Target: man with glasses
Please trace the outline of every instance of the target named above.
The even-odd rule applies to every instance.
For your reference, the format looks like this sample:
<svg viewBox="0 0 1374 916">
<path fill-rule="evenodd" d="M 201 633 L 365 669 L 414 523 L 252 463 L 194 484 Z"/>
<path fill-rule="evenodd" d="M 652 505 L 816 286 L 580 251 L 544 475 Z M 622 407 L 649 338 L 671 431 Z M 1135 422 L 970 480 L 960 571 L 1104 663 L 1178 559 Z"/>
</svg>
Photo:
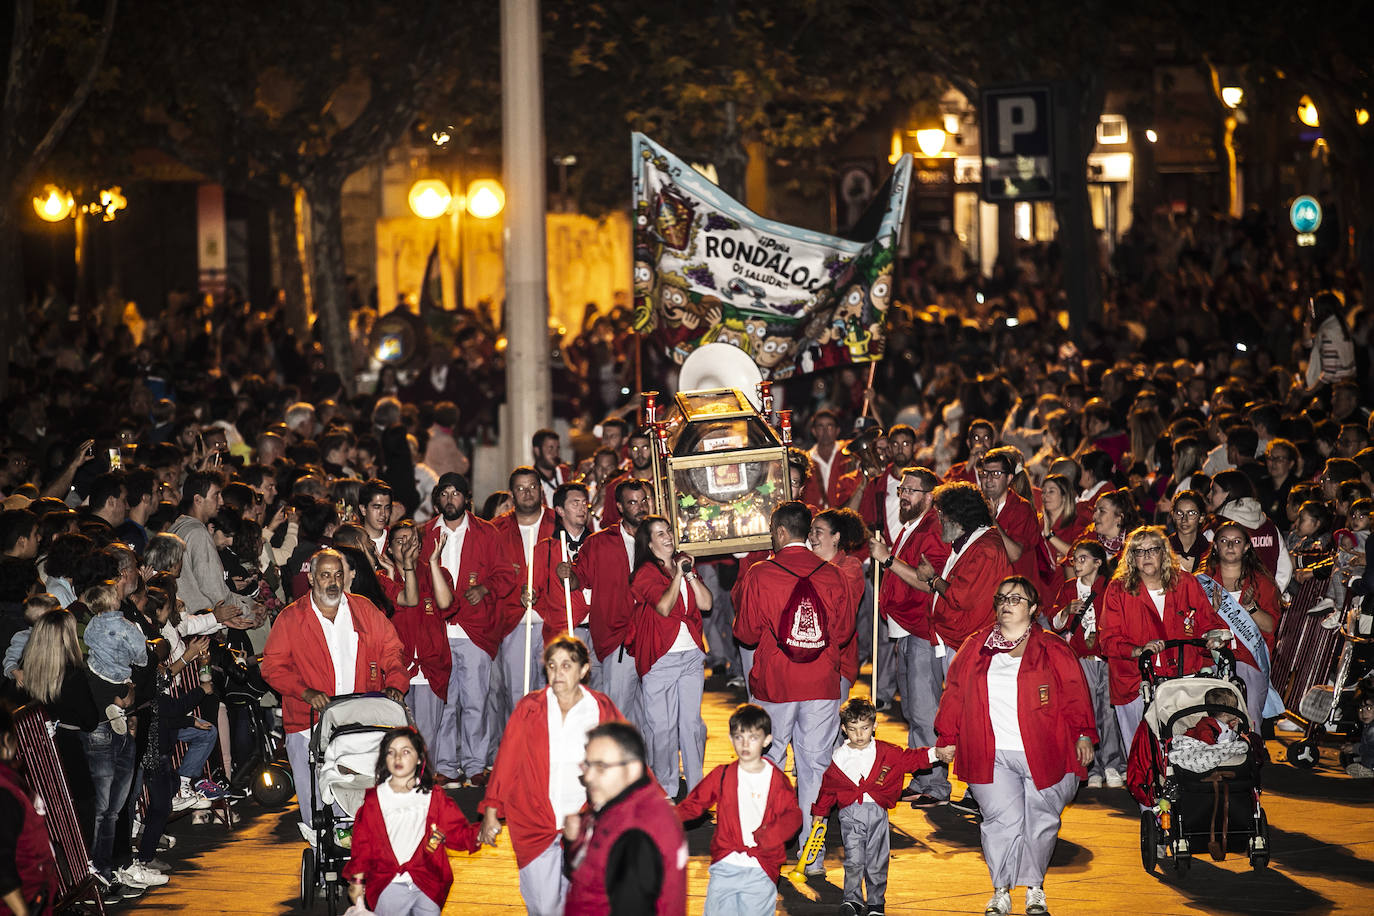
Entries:
<svg viewBox="0 0 1374 916">
<path fill-rule="evenodd" d="M 885 473 L 878 479 L 869 483 L 864 492 L 860 515 L 871 528 L 882 531 L 888 542 L 893 543 L 900 526 L 900 501 L 896 492 L 902 481 L 902 470 L 911 463 L 915 451 L 916 435 L 914 428 L 904 424 L 896 424 L 887 433 L 889 465 Z"/>
<path fill-rule="evenodd" d="M 945 475 L 945 482 L 963 481 L 977 486 L 979 483 L 977 470 L 984 455 L 993 447 L 996 440 L 996 429 L 990 421 L 979 418 L 971 421 L 967 431 L 968 457 L 965 461 L 954 464 Z"/>
<path fill-rule="evenodd" d="M 601 530 L 620 522 L 620 508 L 614 495 L 619 482 L 626 480 L 650 481 L 652 474 L 652 444 L 648 430 L 638 429 L 628 436 L 628 458 L 623 471 L 611 477 L 603 484 L 606 493 L 600 518 Z"/>
<path fill-rule="evenodd" d="M 1290 524 L 1286 512 L 1288 496 L 1296 479 L 1296 470 L 1298 455 L 1296 447 L 1288 439 L 1274 438 L 1269 441 L 1264 453 L 1264 461 L 1267 473 L 1267 485 L 1264 489 L 1263 509 L 1270 520 L 1286 535 Z"/>
<path fill-rule="evenodd" d="M 903 715 L 908 724 L 908 747 L 934 746 L 934 720 L 942 694 L 943 674 L 936 652 L 929 616 L 932 594 L 920 587 L 917 570 L 923 557 L 942 567 L 949 554 L 949 547 L 942 539 L 938 514 L 932 510 L 932 494 L 940 480 L 931 470 L 921 467 L 906 467 L 898 493 L 902 503 L 902 525 L 895 543 L 890 548 L 875 531 L 870 544 L 871 557 L 885 570 L 879 590 L 879 608 L 887 623 L 887 637 L 896 640 L 898 654 L 904 662 L 900 679 Z M 915 807 L 932 807 L 948 801 L 951 792 L 946 768 L 939 764 L 927 772 L 915 774 L 901 796 Z M 894 659 L 890 653 L 882 653 L 880 665 Z"/>
<path fill-rule="evenodd" d="M 582 779 L 586 788 L 589 810 L 568 817 L 563 830 L 571 876 L 564 912 L 570 916 L 588 916 L 615 913 L 656 913 L 675 916 L 686 913 L 686 865 L 688 853 L 685 835 L 676 812 L 646 769 L 644 741 L 634 727 L 625 722 L 608 722 L 589 730 Z"/>
<path fill-rule="evenodd" d="M 512 471 L 508 483 L 514 508 L 492 520 L 499 539 L 501 562 L 515 573 L 515 587 L 508 592 L 498 609 L 498 636 L 501 640 L 498 664 L 503 689 L 498 691 L 493 683 L 493 693 L 504 693 L 493 721 L 493 739 L 499 742 L 500 730 L 515 704 L 527 691 L 540 687 L 539 681 L 542 676 L 542 641 L 539 635 L 543 622 L 527 591 L 528 575 L 535 545 L 554 534 L 556 516 L 552 509 L 545 505 L 540 475 L 532 466 L 521 466 Z M 525 684 L 526 664 L 530 673 L 529 685 Z"/>
<path fill-rule="evenodd" d="M 991 507 L 996 526 L 1015 574 L 1037 583 L 1042 579 L 1038 569 L 1036 551 L 1041 539 L 1039 519 L 1033 505 L 1010 487 L 1021 466 L 1024 458 L 1015 447 L 1003 446 L 987 451 L 978 466 L 983 492 Z"/>
</svg>

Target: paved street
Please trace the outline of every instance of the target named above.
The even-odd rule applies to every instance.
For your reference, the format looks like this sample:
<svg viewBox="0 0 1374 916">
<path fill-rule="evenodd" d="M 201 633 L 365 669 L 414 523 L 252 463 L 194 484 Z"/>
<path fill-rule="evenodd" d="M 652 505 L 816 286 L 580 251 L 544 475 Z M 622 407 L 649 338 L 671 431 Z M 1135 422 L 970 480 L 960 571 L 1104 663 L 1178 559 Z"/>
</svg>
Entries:
<svg viewBox="0 0 1374 916">
<path fill-rule="evenodd" d="M 1220 864 L 1200 855 L 1186 878 L 1146 875 L 1139 863 L 1137 809 L 1124 790 L 1083 790 L 1065 816 L 1060 842 L 1045 887 L 1055 916 L 1122 913 L 1179 914 L 1369 914 L 1374 907 L 1374 795 L 1371 785 L 1354 783 L 1336 768 L 1333 749 L 1316 771 L 1300 772 L 1280 763 L 1267 767 L 1265 805 L 1272 829 L 1273 865 L 1255 874 L 1244 858 L 1232 857 Z M 175 865 L 170 885 L 147 894 L 137 911 L 242 914 L 298 912 L 298 873 L 302 845 L 295 827 L 296 812 L 264 812 L 248 801 L 241 826 L 230 835 L 221 826 L 177 824 L 171 828 L 183 841 L 167 858 Z M 952 810 L 916 811 L 904 806 L 893 811 L 894 836 L 887 912 L 897 914 L 980 914 L 991 890 L 979 849 L 977 826 Z M 455 884 L 445 914 L 522 912 L 513 857 L 506 845 L 474 856 L 454 855 Z M 784 881 L 779 912 L 801 916 L 833 913 L 841 903 L 842 853 L 832 846 L 827 859 L 828 876 L 798 887 Z M 732 757 L 725 722 L 738 697 L 720 690 L 707 690 L 705 711 L 708 728 L 707 769 Z M 706 884 L 710 823 L 690 832 L 689 913 L 700 914 Z M 879 737 L 902 744 L 906 733 L 899 722 L 885 716 L 880 722 Z M 472 814 L 477 793 L 467 790 L 456 796 Z M 1281 744 L 1271 741 L 1271 754 L 1280 759 Z M 1013 912 L 1021 912 L 1021 895 L 1016 893 Z"/>
</svg>

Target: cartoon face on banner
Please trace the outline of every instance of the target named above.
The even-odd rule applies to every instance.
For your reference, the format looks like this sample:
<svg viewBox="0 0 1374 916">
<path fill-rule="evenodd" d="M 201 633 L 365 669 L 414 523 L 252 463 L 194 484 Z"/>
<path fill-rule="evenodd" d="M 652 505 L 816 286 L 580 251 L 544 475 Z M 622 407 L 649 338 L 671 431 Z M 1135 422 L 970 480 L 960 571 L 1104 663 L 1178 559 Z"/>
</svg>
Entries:
<svg viewBox="0 0 1374 916">
<path fill-rule="evenodd" d="M 865 244 L 769 221 L 748 210 L 668 151 L 637 133 L 634 138 L 636 220 L 635 245 L 635 330 L 649 333 L 678 363 L 703 342 L 727 342 L 748 352 L 769 379 L 784 379 L 798 372 L 876 359 L 881 352 L 886 313 L 891 301 L 894 250 L 909 187 L 911 160 L 902 158 L 882 198 L 886 208 L 876 237 Z"/>
</svg>

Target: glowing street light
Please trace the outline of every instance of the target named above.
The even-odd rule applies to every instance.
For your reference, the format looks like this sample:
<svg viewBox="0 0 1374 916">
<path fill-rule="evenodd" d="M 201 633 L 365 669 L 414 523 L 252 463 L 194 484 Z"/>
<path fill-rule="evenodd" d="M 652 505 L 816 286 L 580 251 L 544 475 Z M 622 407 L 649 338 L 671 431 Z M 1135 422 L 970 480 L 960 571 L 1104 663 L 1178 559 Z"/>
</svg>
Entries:
<svg viewBox="0 0 1374 916">
<path fill-rule="evenodd" d="M 931 158 L 938 156 L 944 147 L 947 135 L 946 131 L 940 127 L 920 129 L 916 131 L 916 138 L 918 147 L 924 156 Z"/>
<path fill-rule="evenodd" d="M 1303 95 L 1300 101 L 1298 111 L 1298 118 L 1305 125 L 1312 128 L 1316 128 L 1320 126 L 1320 122 L 1317 108 L 1309 96 Z"/>
<path fill-rule="evenodd" d="M 473 216 L 480 219 L 490 219 L 501 213 L 505 205 L 505 196 L 503 188 L 498 181 L 491 179 L 478 179 L 469 185 L 466 200 L 466 209 Z"/>
<path fill-rule="evenodd" d="M 67 218 L 72 212 L 75 206 L 74 199 L 70 192 L 64 191 L 52 184 L 44 185 L 41 195 L 32 198 L 35 211 L 39 217 L 48 222 L 59 222 Z"/>
<path fill-rule="evenodd" d="M 1244 93 L 1242 88 L 1238 86 L 1226 86 L 1221 89 L 1221 99 L 1228 108 L 1235 109 L 1242 103 Z"/>
<path fill-rule="evenodd" d="M 1158 134 L 1154 129 L 1150 128 L 1145 131 L 1146 140 L 1152 144 L 1158 142 Z"/>
<path fill-rule="evenodd" d="M 414 182 L 409 192 L 408 201 L 411 211 L 421 218 L 428 220 L 436 219 L 447 212 L 452 201 L 452 195 L 445 183 L 437 179 L 425 179 Z"/>
</svg>

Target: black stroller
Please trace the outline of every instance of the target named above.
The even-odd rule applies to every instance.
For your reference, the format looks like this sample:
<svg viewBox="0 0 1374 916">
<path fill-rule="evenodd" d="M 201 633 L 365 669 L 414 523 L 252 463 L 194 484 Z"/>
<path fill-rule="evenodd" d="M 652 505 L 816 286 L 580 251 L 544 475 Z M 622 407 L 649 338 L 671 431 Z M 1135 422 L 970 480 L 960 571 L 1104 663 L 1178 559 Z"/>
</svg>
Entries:
<svg viewBox="0 0 1374 916">
<path fill-rule="evenodd" d="M 1243 682 L 1234 675 L 1234 658 L 1229 650 L 1214 650 L 1214 667 L 1196 674 L 1166 679 L 1154 671 L 1152 652 L 1141 654 L 1142 694 L 1146 706 L 1142 724 L 1133 741 L 1128 768 L 1128 787 L 1141 806 L 1140 839 L 1142 866 L 1149 872 L 1170 858 L 1179 877 L 1187 874 L 1194 850 L 1205 849 L 1219 862 L 1230 852 L 1246 854 L 1253 869 L 1266 867 L 1270 858 L 1269 829 L 1261 801 L 1260 769 L 1264 755 L 1263 746 L 1249 740 L 1250 724 L 1247 717 Z M 1217 744 L 1206 751 L 1202 773 L 1176 764 L 1171 756 L 1184 732 L 1205 717 L 1224 711 L 1239 718 L 1240 747 Z M 1206 647 L 1206 640 L 1166 640 L 1166 650 L 1178 649 L 1181 670 L 1184 647 Z M 1205 702 L 1205 694 L 1218 687 L 1231 693 L 1232 702 L 1223 706 Z"/>
<path fill-rule="evenodd" d="M 1306 725 L 1302 739 L 1287 746 L 1286 762 L 1301 769 L 1312 769 L 1320 760 L 1320 746 L 1324 740 L 1358 741 L 1362 726 L 1354 714 L 1357 697 L 1374 689 L 1374 607 L 1368 596 L 1374 583 L 1362 578 L 1353 582 L 1348 606 L 1339 623 L 1339 638 L 1328 643 L 1333 657 L 1325 662 L 1326 676 L 1318 669 L 1319 681 L 1308 689 L 1299 702 L 1299 714 Z M 1341 765 L 1345 765 L 1351 761 L 1342 752 Z"/>
</svg>

